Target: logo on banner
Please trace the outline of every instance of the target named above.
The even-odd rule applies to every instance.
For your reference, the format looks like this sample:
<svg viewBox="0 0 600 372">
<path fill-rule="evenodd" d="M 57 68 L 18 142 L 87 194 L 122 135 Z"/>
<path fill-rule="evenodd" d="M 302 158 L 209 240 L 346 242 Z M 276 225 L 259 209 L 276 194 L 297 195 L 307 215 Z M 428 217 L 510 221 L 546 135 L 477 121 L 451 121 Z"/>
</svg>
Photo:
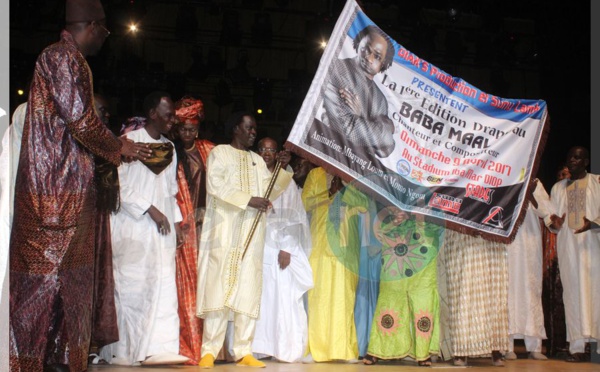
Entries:
<svg viewBox="0 0 600 372">
<path fill-rule="evenodd" d="M 482 222 L 484 224 L 502 229 L 503 227 L 503 223 L 502 221 L 503 217 L 503 213 L 502 215 L 503 208 L 498 206 L 494 206 L 489 210 L 488 215 Z"/>
<path fill-rule="evenodd" d="M 422 183 L 423 179 L 424 176 L 422 171 L 416 170 L 412 170 L 411 174 L 411 178 L 420 183 Z"/>
<path fill-rule="evenodd" d="M 451 213 L 458 214 L 463 201 L 462 199 L 452 197 L 448 195 L 436 193 L 434 191 L 433 195 L 429 201 L 428 206 L 438 209 L 446 211 Z"/>
<path fill-rule="evenodd" d="M 491 204 L 492 199 L 492 195 L 495 190 L 478 185 L 469 183 L 466 186 L 466 190 L 465 197 L 469 198 L 483 202 L 487 204 Z"/>
<path fill-rule="evenodd" d="M 428 175 L 427 180 L 430 184 L 439 184 L 441 183 L 443 179 L 442 177 L 433 176 L 429 176 Z"/>
<path fill-rule="evenodd" d="M 397 163 L 397 171 L 399 175 L 404 177 L 409 175 L 411 171 L 411 167 L 408 161 L 404 159 L 400 159 Z"/>
</svg>

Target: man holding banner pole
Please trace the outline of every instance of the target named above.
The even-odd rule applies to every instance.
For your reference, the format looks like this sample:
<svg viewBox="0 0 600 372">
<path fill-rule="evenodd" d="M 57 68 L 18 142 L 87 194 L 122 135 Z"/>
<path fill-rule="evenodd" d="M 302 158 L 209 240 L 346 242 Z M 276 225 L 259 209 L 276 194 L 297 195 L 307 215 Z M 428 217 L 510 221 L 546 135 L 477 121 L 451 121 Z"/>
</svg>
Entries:
<svg viewBox="0 0 600 372">
<path fill-rule="evenodd" d="M 266 225 L 264 216 L 259 216 L 273 206 L 265 193 L 272 176 L 261 156 L 249 150 L 256 137 L 256 120 L 248 113 L 234 113 L 226 125 L 233 137 L 230 145 L 218 145 L 210 152 L 207 163 L 207 194 L 206 211 L 200 239 L 197 296 L 197 316 L 204 319 L 200 368 L 213 368 L 215 358 L 223 346 L 228 320 L 232 316 L 234 324 L 233 357 L 241 359 L 238 366 L 265 367 L 265 364 L 255 359 L 252 354 L 252 344 L 261 301 L 263 258 Z M 281 194 L 293 177 L 291 173 L 281 170 L 278 174 L 270 197 L 274 199 Z M 284 169 L 290 159 L 289 153 L 283 152 L 278 157 Z M 258 225 L 253 224 L 259 214 Z"/>
</svg>

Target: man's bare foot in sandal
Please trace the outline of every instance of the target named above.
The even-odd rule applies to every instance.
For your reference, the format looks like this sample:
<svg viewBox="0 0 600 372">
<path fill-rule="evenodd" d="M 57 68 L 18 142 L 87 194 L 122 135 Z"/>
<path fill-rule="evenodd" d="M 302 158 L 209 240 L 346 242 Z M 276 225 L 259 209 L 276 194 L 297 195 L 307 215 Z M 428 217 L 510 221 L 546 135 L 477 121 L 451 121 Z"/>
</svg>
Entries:
<svg viewBox="0 0 600 372">
<path fill-rule="evenodd" d="M 418 361 L 418 366 L 424 366 L 428 367 L 432 365 L 431 357 L 427 359 L 422 361 Z"/>
<path fill-rule="evenodd" d="M 492 350 L 492 362 L 493 366 L 500 367 L 504 367 L 504 362 L 502 359 L 502 354 L 498 351 L 494 350 L 493 352 Z"/>
<path fill-rule="evenodd" d="M 363 359 L 363 364 L 368 365 L 373 365 L 377 364 L 378 360 L 377 357 L 370 355 L 367 354 Z"/>
<path fill-rule="evenodd" d="M 569 355 L 566 360 L 566 362 L 575 363 L 581 363 L 589 361 L 589 360 L 587 357 L 586 353 L 572 353 L 574 354 L 569 354 Z"/>
<path fill-rule="evenodd" d="M 453 361 L 453 365 L 456 366 L 466 366 L 467 364 L 467 357 L 454 357 Z"/>
<path fill-rule="evenodd" d="M 96 353 L 90 353 L 88 357 L 88 364 L 91 365 L 108 365 L 109 363 L 103 359 Z"/>
</svg>

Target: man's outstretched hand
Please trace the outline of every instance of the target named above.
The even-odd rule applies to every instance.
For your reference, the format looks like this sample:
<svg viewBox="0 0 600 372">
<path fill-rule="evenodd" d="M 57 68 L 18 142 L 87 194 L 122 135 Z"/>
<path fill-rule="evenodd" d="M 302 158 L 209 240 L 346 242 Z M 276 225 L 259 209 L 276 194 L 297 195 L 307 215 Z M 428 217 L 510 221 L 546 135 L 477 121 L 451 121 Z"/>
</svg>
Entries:
<svg viewBox="0 0 600 372">
<path fill-rule="evenodd" d="M 152 156 L 152 151 L 147 144 L 136 143 L 129 139 L 123 136 L 118 137 L 122 144 L 121 150 L 121 154 L 127 162 L 135 160 L 146 160 Z"/>
</svg>

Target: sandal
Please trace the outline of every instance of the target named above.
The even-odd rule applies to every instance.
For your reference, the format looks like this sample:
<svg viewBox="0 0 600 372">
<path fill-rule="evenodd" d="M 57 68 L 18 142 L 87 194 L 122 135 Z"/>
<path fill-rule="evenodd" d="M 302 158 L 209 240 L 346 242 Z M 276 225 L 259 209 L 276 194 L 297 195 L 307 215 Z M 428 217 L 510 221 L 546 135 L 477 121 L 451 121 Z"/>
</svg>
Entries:
<svg viewBox="0 0 600 372">
<path fill-rule="evenodd" d="M 492 358 L 491 356 L 492 361 L 492 365 L 498 367 L 504 367 L 504 362 L 502 359 L 502 354 L 498 351 L 494 350 L 493 352 L 492 350 Z"/>
<path fill-rule="evenodd" d="M 453 365 L 456 366 L 466 366 L 467 364 L 467 357 L 454 357 L 453 361 Z"/>
<path fill-rule="evenodd" d="M 91 365 L 107 365 L 109 364 L 106 360 L 102 359 L 99 355 L 95 353 L 91 353 L 88 357 L 88 364 Z"/>
<path fill-rule="evenodd" d="M 566 359 L 566 362 L 575 363 L 580 363 L 587 362 L 587 357 L 585 353 L 572 353 L 574 354 L 570 354 Z"/>
<path fill-rule="evenodd" d="M 423 366 L 430 367 L 432 365 L 432 361 L 431 358 L 427 358 L 426 360 L 416 362 L 418 363 L 418 366 Z"/>
<path fill-rule="evenodd" d="M 368 365 L 373 365 L 377 364 L 378 360 L 378 358 L 374 356 L 367 354 L 363 359 L 363 364 Z"/>
</svg>

